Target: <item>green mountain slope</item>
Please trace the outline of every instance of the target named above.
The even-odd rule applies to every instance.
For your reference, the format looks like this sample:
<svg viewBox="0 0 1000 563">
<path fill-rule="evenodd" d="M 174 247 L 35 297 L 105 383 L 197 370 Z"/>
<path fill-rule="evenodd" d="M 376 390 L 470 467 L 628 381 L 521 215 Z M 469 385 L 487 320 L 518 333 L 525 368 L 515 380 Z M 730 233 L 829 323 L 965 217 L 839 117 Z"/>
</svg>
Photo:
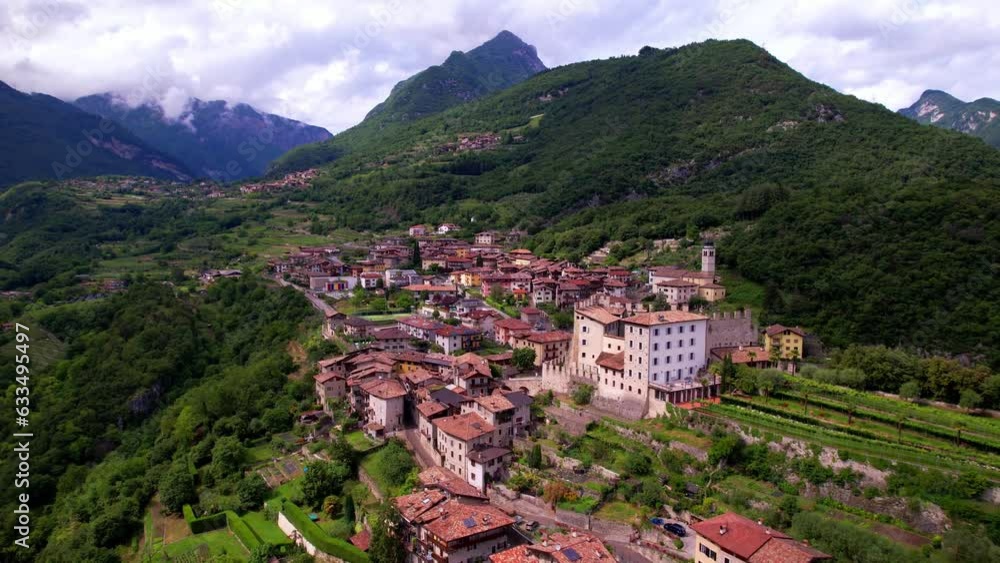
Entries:
<svg viewBox="0 0 1000 563">
<path fill-rule="evenodd" d="M 386 100 L 371 110 L 366 118 L 381 121 L 402 121 L 418 119 L 496 91 L 504 89 L 546 69 L 533 46 L 527 44 L 511 32 L 505 30 L 489 41 L 466 53 L 454 51 L 443 64 L 431 67 L 397 84 Z"/>
<path fill-rule="evenodd" d="M 269 168 L 271 174 L 278 175 L 317 166 L 331 162 L 343 154 L 342 145 L 352 145 L 362 139 L 381 139 L 380 130 L 401 122 L 409 122 L 423 118 L 517 84 L 546 69 L 535 49 L 510 32 L 505 30 L 489 41 L 466 53 L 454 51 L 442 65 L 433 66 L 397 84 L 388 98 L 370 111 L 362 123 L 338 135 L 331 141 L 300 146 L 275 160 Z"/>
<path fill-rule="evenodd" d="M 41 94 L 24 94 L 0 82 L 0 187 L 31 179 L 46 179 L 115 174 L 148 176 L 173 180 L 187 180 L 192 176 L 187 168 L 172 157 L 152 148 L 119 124 L 86 112 L 53 97 Z"/>
<path fill-rule="evenodd" d="M 228 104 L 224 101 L 203 101 L 193 97 L 184 111 L 175 119 L 166 119 L 159 105 L 149 104 L 132 107 L 118 100 L 111 94 L 100 94 L 79 98 L 73 103 L 84 110 L 122 123 L 134 134 L 152 146 L 175 156 L 199 177 L 209 177 L 221 181 L 236 180 L 261 175 L 272 160 L 296 146 L 326 140 L 332 136 L 324 129 L 272 114 L 262 113 L 245 104 Z"/>
<path fill-rule="evenodd" d="M 900 109 L 899 113 L 920 123 L 932 125 L 965 133 L 982 139 L 991 146 L 1000 148 L 1000 101 L 987 98 L 982 98 L 973 102 L 964 102 L 944 92 L 935 90 L 927 90 L 921 95 L 920 99 L 908 108 Z"/>
<path fill-rule="evenodd" d="M 669 50 L 644 49 L 639 56 L 575 64 L 551 70 L 494 95 L 419 121 L 358 127 L 314 148 L 337 156 L 309 198 L 323 200 L 340 225 L 362 229 L 395 227 L 402 223 L 450 220 L 471 228 L 522 226 L 535 234 L 530 245 L 540 252 L 578 258 L 610 241 L 635 241 L 683 235 L 689 226 L 726 228 L 732 235 L 720 243 L 720 259 L 751 279 L 768 285 L 768 307 L 775 320 L 809 325 L 831 345 L 859 342 L 898 344 L 956 353 L 985 354 L 1000 363 L 1000 293 L 996 273 L 1000 257 L 1000 154 L 974 139 L 936 128 L 923 127 L 887 110 L 810 81 L 748 41 L 712 41 Z M 488 133 L 502 140 L 485 150 L 454 151 L 456 142 Z"/>
</svg>

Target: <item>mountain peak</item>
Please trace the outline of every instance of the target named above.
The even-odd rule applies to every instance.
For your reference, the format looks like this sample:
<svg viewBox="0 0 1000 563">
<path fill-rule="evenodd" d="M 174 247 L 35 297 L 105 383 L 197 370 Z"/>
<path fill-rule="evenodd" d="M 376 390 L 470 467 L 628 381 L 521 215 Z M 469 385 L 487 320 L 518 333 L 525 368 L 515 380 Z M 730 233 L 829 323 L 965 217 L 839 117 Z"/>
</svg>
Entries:
<svg viewBox="0 0 1000 563">
<path fill-rule="evenodd" d="M 920 123 L 950 129 L 978 137 L 994 147 L 1000 148 L 1000 102 L 989 98 L 980 98 L 970 103 L 961 100 L 944 91 L 929 89 L 923 92 L 919 99 L 910 106 L 899 110 L 900 114 Z"/>
<path fill-rule="evenodd" d="M 548 69 L 538 57 L 535 47 L 526 43 L 510 31 L 504 29 L 491 39 L 467 52 L 454 50 L 441 65 L 433 66 L 397 84 L 386 100 L 371 110 L 365 119 L 379 118 L 384 121 L 404 121 L 418 119 L 444 110 L 455 105 L 475 99 L 509 87 Z"/>
</svg>

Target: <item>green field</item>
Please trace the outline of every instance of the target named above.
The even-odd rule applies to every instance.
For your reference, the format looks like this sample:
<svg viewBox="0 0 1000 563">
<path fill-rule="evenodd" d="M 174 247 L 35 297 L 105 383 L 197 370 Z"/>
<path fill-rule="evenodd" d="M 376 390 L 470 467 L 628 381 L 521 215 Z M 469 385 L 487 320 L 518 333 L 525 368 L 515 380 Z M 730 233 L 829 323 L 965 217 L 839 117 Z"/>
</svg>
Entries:
<svg viewBox="0 0 1000 563">
<path fill-rule="evenodd" d="M 237 539 L 227 530 L 223 529 L 191 536 L 166 546 L 165 551 L 168 561 L 200 561 L 199 557 L 211 557 L 228 556 L 243 561 L 248 559 L 249 553 L 242 547 Z"/>
<path fill-rule="evenodd" d="M 244 515 L 242 519 L 256 534 L 263 542 L 275 545 L 286 543 L 290 543 L 289 539 L 281 530 L 275 522 L 269 521 L 262 512 L 251 512 Z"/>
</svg>

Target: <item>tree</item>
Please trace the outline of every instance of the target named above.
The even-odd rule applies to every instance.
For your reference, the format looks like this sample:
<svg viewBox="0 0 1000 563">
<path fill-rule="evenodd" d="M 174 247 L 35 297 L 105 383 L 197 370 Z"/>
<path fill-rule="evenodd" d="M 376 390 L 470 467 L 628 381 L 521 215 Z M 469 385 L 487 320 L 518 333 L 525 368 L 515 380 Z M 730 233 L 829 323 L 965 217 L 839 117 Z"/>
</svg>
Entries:
<svg viewBox="0 0 1000 563">
<path fill-rule="evenodd" d="M 212 450 L 212 457 L 211 470 L 214 477 L 219 480 L 225 479 L 226 477 L 237 474 L 241 471 L 245 457 L 245 449 L 238 439 L 233 436 L 225 436 L 217 440 Z"/>
<path fill-rule="evenodd" d="M 237 494 L 240 504 L 241 511 L 252 511 L 258 509 L 262 504 L 267 494 L 268 488 L 262 477 L 256 473 L 252 473 L 241 481 L 237 489 Z"/>
<path fill-rule="evenodd" d="M 784 376 L 780 371 L 773 369 L 766 369 L 758 372 L 756 378 L 757 382 L 757 386 L 764 395 L 766 399 L 770 398 L 773 394 L 784 386 L 785 380 Z"/>
<path fill-rule="evenodd" d="M 591 400 L 594 396 L 594 386 L 585 384 L 576 386 L 573 390 L 573 402 L 579 405 L 589 405 Z"/>
<path fill-rule="evenodd" d="M 542 452 L 540 444 L 535 444 L 530 451 L 527 457 L 527 465 L 534 469 L 541 469 L 543 460 L 542 456 Z"/>
<path fill-rule="evenodd" d="M 908 401 L 914 401 L 920 397 L 920 384 L 915 380 L 911 380 L 902 384 L 899 389 L 899 398 Z"/>
<path fill-rule="evenodd" d="M 976 410 L 982 402 L 982 398 L 980 394 L 971 389 L 964 389 L 960 395 L 959 406 L 968 411 Z"/>
<path fill-rule="evenodd" d="M 955 420 L 953 423 L 953 427 L 956 431 L 956 444 L 961 446 L 961 436 L 962 432 L 966 427 L 965 422 L 960 420 Z"/>
<path fill-rule="evenodd" d="M 536 359 L 536 353 L 534 348 L 526 348 L 528 347 L 514 350 L 512 360 L 515 366 L 521 371 L 527 371 L 533 369 Z"/>
<path fill-rule="evenodd" d="M 713 465 L 726 464 L 735 464 L 740 457 L 743 447 L 743 442 L 738 436 L 731 434 L 727 434 L 713 442 L 708 453 L 708 462 Z"/>
<path fill-rule="evenodd" d="M 857 402 L 853 399 L 848 399 L 846 406 L 848 418 L 848 424 L 852 426 L 854 417 L 857 413 Z"/>
<path fill-rule="evenodd" d="M 652 468 L 651 460 L 647 456 L 637 452 L 630 452 L 627 456 L 624 463 L 624 468 L 630 475 L 637 476 L 641 476 L 649 474 Z"/>
<path fill-rule="evenodd" d="M 727 384 L 731 384 L 735 378 L 736 374 L 736 368 L 730 355 L 727 355 L 723 360 L 721 369 L 719 370 L 720 382 L 720 392 L 725 393 L 727 389 Z"/>
<path fill-rule="evenodd" d="M 385 503 L 378 508 L 370 521 L 372 529 L 370 547 L 368 553 L 371 563 L 404 563 L 406 558 L 406 551 L 400 536 L 400 518 L 394 507 L 390 503 Z"/>
<path fill-rule="evenodd" d="M 333 518 L 340 509 L 340 499 L 335 495 L 329 495 L 324 498 L 322 506 L 322 510 L 328 517 Z"/>
<path fill-rule="evenodd" d="M 395 299 L 395 306 L 398 308 L 403 309 L 407 311 L 411 310 L 415 303 L 414 299 L 410 292 L 404 291 L 396 295 Z"/>
<path fill-rule="evenodd" d="M 160 483 L 159 490 L 161 503 L 171 512 L 180 513 L 184 505 L 195 502 L 197 498 L 194 479 L 185 466 L 177 464 L 163 478 Z"/>
<path fill-rule="evenodd" d="M 311 506 L 318 506 L 325 497 L 339 492 L 343 484 L 350 476 L 350 469 L 346 466 L 329 462 L 316 462 L 309 465 L 302 483 L 302 491 L 306 502 Z"/>
</svg>

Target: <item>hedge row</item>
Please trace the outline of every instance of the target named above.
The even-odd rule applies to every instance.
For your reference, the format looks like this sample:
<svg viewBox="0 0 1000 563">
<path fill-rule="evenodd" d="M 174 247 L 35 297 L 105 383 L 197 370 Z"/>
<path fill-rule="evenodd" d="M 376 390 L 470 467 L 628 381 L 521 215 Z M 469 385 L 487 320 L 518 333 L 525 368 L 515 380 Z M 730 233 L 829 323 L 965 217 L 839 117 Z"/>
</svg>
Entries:
<svg viewBox="0 0 1000 563">
<path fill-rule="evenodd" d="M 902 424 L 903 428 L 949 440 L 954 439 L 956 435 L 953 431 L 930 425 L 924 426 L 910 419 L 905 419 Z M 1000 454 L 1000 445 L 978 436 L 967 434 L 963 436 L 963 443 L 988 453 Z M 856 409 L 855 417 L 866 418 L 894 426 L 897 424 L 895 417 L 872 410 L 866 409 Z M 808 399 L 809 403 L 846 414 L 849 410 L 848 406 L 843 404 L 810 395 Z M 791 400 L 801 400 L 801 396 L 796 396 L 785 393 L 777 393 L 775 397 L 781 397 Z"/>
<path fill-rule="evenodd" d="M 227 527 L 247 550 L 251 551 L 263 542 L 253 530 L 233 511 L 226 511 L 199 518 L 195 517 L 192 507 L 186 504 L 183 508 L 183 516 L 193 535 L 212 531 Z"/>
<path fill-rule="evenodd" d="M 330 536 L 315 523 L 308 516 L 301 508 L 286 499 L 282 502 L 281 511 L 302 535 L 305 539 L 321 551 L 344 560 L 350 563 L 369 563 L 367 554 L 345 540 Z"/>
</svg>

